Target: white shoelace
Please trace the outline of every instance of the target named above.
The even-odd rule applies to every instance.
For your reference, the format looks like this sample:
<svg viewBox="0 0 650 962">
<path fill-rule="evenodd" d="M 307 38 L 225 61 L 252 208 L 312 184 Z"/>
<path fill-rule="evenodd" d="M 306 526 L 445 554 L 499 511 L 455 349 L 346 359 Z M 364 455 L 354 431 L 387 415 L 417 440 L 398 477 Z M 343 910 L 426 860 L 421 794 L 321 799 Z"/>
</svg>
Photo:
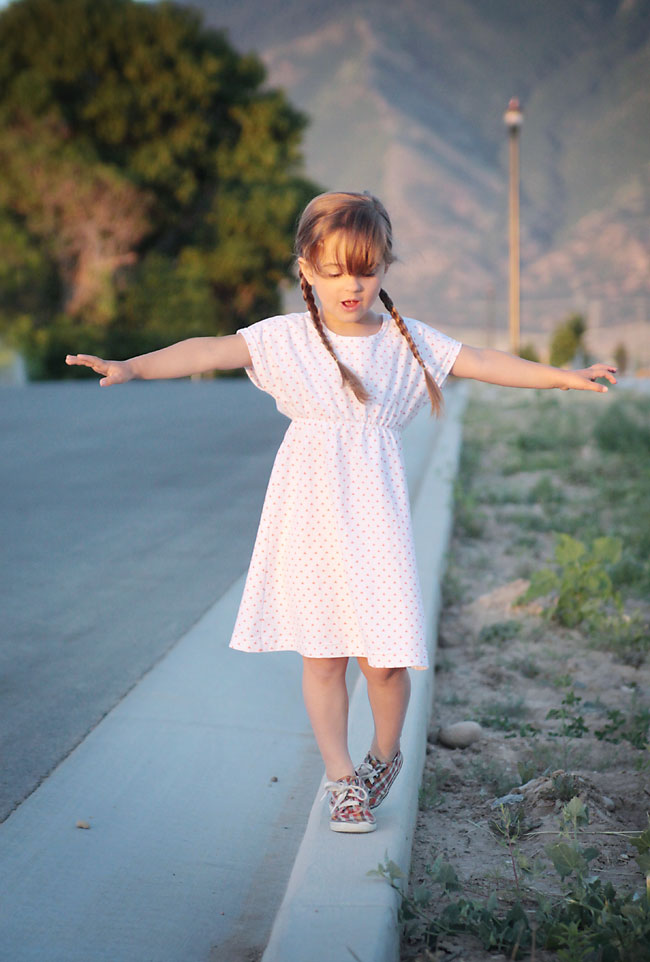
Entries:
<svg viewBox="0 0 650 962">
<path fill-rule="evenodd" d="M 324 794 L 322 798 L 326 797 L 329 792 L 335 797 L 330 801 L 330 810 L 332 814 L 340 809 L 350 806 L 367 803 L 368 799 L 368 792 L 362 785 L 337 781 L 327 781 L 324 786 L 325 790 Z"/>
<path fill-rule="evenodd" d="M 365 760 L 358 766 L 357 773 L 360 778 L 371 780 L 378 776 L 381 772 L 380 769 L 368 763 Z"/>
</svg>

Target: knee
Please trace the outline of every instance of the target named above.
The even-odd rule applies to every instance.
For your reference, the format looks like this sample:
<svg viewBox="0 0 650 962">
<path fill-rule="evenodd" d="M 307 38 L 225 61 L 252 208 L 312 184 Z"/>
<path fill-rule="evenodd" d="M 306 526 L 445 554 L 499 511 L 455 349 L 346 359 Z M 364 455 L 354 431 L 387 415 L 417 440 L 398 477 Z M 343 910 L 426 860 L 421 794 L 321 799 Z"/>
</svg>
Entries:
<svg viewBox="0 0 650 962">
<path fill-rule="evenodd" d="M 305 676 L 314 679 L 323 684 L 338 681 L 345 676 L 348 658 L 315 658 L 303 657 L 303 669 Z"/>
<path fill-rule="evenodd" d="M 403 667 L 373 668 L 366 664 L 361 666 L 366 679 L 372 684 L 381 686 L 393 684 L 408 678 L 408 673 L 407 669 Z"/>
</svg>

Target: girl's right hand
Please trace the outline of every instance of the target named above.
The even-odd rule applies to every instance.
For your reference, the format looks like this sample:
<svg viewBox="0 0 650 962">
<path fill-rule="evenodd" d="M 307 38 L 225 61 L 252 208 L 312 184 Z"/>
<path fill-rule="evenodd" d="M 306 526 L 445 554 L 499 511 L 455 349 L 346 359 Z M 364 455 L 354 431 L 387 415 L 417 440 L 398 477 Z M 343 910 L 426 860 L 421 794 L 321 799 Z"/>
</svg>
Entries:
<svg viewBox="0 0 650 962">
<path fill-rule="evenodd" d="M 76 365 L 89 367 L 97 373 L 103 375 L 99 382 L 100 386 L 109 386 L 115 384 L 124 383 L 134 378 L 135 375 L 129 361 L 122 361 L 104 360 L 98 357 L 84 354 L 66 355 L 66 364 L 71 366 Z"/>
</svg>

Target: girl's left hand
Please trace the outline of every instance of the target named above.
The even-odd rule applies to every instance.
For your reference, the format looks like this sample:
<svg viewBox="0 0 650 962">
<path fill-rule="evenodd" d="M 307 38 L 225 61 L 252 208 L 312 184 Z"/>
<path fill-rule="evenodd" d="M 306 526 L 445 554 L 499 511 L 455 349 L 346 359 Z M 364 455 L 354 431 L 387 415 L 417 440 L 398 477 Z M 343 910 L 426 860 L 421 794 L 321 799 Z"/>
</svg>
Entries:
<svg viewBox="0 0 650 962">
<path fill-rule="evenodd" d="M 616 384 L 617 382 L 614 376 L 617 368 L 603 363 L 592 364 L 589 368 L 573 371 L 563 371 L 563 383 L 559 385 L 562 390 L 576 389 L 581 390 L 591 390 L 599 392 L 607 392 L 608 389 L 606 385 L 595 383 L 596 379 L 601 378 L 608 380 L 611 384 Z"/>
</svg>

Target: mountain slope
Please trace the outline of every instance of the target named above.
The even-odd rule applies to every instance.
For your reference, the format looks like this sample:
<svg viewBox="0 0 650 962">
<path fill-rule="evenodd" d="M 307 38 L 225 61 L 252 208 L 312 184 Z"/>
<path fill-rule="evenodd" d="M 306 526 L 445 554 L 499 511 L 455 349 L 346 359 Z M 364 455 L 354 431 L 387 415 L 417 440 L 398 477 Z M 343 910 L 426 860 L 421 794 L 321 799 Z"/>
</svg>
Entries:
<svg viewBox="0 0 650 962">
<path fill-rule="evenodd" d="M 198 5 L 211 25 L 227 29 L 236 47 L 259 51 L 268 66 L 270 84 L 284 87 L 294 102 L 313 118 L 305 143 L 309 174 L 327 187 L 374 190 L 385 202 L 394 220 L 398 253 L 403 263 L 392 268 L 389 289 L 404 312 L 444 321 L 445 326 L 483 324 L 490 302 L 504 303 L 507 280 L 507 138 L 502 116 L 509 97 L 516 93 L 524 102 L 525 120 L 522 135 L 522 286 L 533 326 L 546 326 L 573 306 L 616 299 L 615 317 L 638 316 L 638 300 L 650 295 L 648 228 L 650 209 L 650 0 L 548 0 L 543 4 L 513 0 L 364 0 L 286 3 L 266 7 L 257 0 L 213 4 L 205 0 Z"/>
</svg>

